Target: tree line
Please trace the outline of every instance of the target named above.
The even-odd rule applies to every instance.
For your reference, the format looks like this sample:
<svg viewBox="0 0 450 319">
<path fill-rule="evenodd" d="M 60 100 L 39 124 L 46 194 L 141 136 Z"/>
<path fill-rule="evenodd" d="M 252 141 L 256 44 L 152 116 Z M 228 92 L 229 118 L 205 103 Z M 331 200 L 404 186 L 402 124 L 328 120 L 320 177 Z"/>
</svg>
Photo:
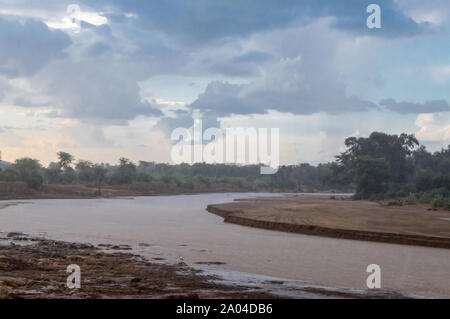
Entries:
<svg viewBox="0 0 450 319">
<path fill-rule="evenodd" d="M 260 175 L 260 165 L 245 165 L 211 164 L 203 163 L 174 165 L 142 161 L 136 164 L 126 158 L 120 158 L 116 165 L 96 163 L 86 160 L 75 160 L 74 156 L 66 152 L 57 152 L 57 161 L 44 168 L 37 159 L 25 158 L 17 159 L 14 164 L 0 170 L 0 180 L 5 182 L 20 181 L 26 182 L 29 187 L 39 190 L 45 184 L 81 184 L 100 189 L 102 185 L 118 185 L 138 183 L 153 184 L 156 190 L 159 184 L 170 185 L 188 191 L 199 189 L 197 186 L 212 188 L 219 184 L 241 191 L 310 192 L 324 191 L 353 192 L 356 199 L 365 199 L 376 200 L 393 198 L 430 203 L 438 207 L 450 207 L 450 145 L 445 149 L 432 153 L 426 150 L 412 134 L 391 135 L 374 131 L 369 137 L 350 137 L 345 140 L 346 150 L 337 156 L 334 162 L 313 166 L 305 163 L 296 165 L 281 166 L 275 175 Z"/>
<path fill-rule="evenodd" d="M 279 167 L 278 173 L 274 175 L 260 175 L 260 165 L 248 165 L 242 166 L 236 165 L 197 163 L 192 165 L 186 164 L 172 165 L 168 164 L 142 161 L 136 164 L 126 158 L 120 158 L 117 165 L 96 163 L 86 160 L 75 160 L 74 156 L 66 152 L 57 152 L 57 160 L 44 167 L 36 159 L 26 158 L 17 159 L 13 164 L 0 170 L 0 181 L 7 182 L 22 181 L 27 183 L 30 188 L 40 190 L 44 184 L 82 184 L 88 186 L 101 188 L 102 185 L 120 185 L 138 183 L 153 183 L 156 187 L 161 184 L 170 185 L 189 191 L 196 189 L 198 185 L 209 187 L 214 187 L 215 184 L 228 185 L 233 189 L 241 191 L 269 191 L 312 192 L 326 190 L 332 188 L 340 191 L 349 190 L 348 186 L 335 185 L 327 182 L 325 178 L 330 172 L 331 164 L 322 164 L 315 166 L 304 164 Z"/>
</svg>

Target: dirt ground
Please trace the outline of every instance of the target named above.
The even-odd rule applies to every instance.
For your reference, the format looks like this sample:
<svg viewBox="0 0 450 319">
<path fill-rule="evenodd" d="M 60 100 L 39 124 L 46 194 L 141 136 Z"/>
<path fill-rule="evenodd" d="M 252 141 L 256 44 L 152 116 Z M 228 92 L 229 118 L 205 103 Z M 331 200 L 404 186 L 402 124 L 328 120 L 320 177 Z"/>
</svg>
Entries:
<svg viewBox="0 0 450 319">
<path fill-rule="evenodd" d="M 240 200 L 232 203 L 207 206 L 208 211 L 224 217 L 224 221 L 243 225 L 268 229 L 321 236 L 416 245 L 446 248 L 450 248 L 450 212 L 446 210 L 430 210 L 430 205 L 387 202 L 355 201 L 345 197 L 296 195 L 296 196 L 277 197 Z"/>
<path fill-rule="evenodd" d="M 276 296 L 262 292 L 258 292 L 255 288 L 221 285 L 212 281 L 213 277 L 201 275 L 198 270 L 189 267 L 181 262 L 175 265 L 152 263 L 127 251 L 130 247 L 103 245 L 103 248 L 111 251 L 105 251 L 91 245 L 54 241 L 44 239 L 32 238 L 20 233 L 10 233 L 1 237 L 1 242 L 10 244 L 0 245 L 0 299 L 9 298 L 117 298 L 188 298 L 192 299 L 201 298 L 272 298 Z M 72 264 L 80 265 L 81 272 L 81 289 L 67 289 L 67 267 Z"/>
</svg>

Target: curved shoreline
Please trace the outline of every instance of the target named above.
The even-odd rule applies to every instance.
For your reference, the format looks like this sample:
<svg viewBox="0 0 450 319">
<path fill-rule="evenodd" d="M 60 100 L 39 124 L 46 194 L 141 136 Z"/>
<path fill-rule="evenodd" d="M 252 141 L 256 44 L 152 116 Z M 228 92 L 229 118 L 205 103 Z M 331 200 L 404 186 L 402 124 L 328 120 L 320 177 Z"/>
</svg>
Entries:
<svg viewBox="0 0 450 319">
<path fill-rule="evenodd" d="M 269 230 L 293 233 L 343 239 L 358 240 L 397 244 L 419 246 L 450 249 L 450 238 L 415 235 L 408 235 L 395 233 L 366 231 L 347 229 L 332 228 L 315 225 L 296 224 L 263 220 L 239 216 L 235 215 L 235 211 L 220 208 L 215 205 L 208 205 L 206 210 L 211 213 L 219 216 L 223 218 L 225 223 L 231 223 L 249 227 L 259 228 Z"/>
</svg>

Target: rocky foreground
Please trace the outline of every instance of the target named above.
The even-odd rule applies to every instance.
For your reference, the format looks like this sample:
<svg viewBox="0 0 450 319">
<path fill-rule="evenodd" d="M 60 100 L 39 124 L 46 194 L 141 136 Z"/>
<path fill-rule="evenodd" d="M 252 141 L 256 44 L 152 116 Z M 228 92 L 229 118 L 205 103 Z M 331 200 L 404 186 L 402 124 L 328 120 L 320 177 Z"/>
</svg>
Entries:
<svg viewBox="0 0 450 319">
<path fill-rule="evenodd" d="M 0 241 L 5 244 L 0 245 L 0 298 L 271 298 L 275 296 L 265 293 L 260 293 L 254 288 L 221 285 L 214 282 L 214 277 L 201 275 L 198 270 L 193 269 L 182 263 L 171 265 L 150 262 L 136 255 L 125 251 L 127 247 L 119 246 L 112 247 L 111 253 L 90 245 L 55 241 L 30 237 L 20 233 L 10 233 L 0 235 Z M 81 289 L 69 289 L 66 284 L 69 274 L 66 267 L 72 264 L 78 264 L 81 269 Z M 122 248 L 123 252 L 116 252 Z"/>
</svg>

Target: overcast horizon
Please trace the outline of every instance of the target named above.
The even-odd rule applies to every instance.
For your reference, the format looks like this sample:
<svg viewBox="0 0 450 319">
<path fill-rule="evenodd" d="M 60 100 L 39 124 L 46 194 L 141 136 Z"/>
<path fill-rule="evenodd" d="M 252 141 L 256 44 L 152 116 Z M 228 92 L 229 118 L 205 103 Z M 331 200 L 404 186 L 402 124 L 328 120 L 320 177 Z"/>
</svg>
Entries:
<svg viewBox="0 0 450 319">
<path fill-rule="evenodd" d="M 221 0 L 126 1 L 114 0 L 84 1 L 48 0 L 0 0 L 0 148 L 3 160 L 10 161 L 26 156 L 39 159 L 44 165 L 56 160 L 56 151 L 66 151 L 81 159 L 113 163 L 123 156 L 135 161 L 170 162 L 171 145 L 170 134 L 177 127 L 191 128 L 194 118 L 202 118 L 204 127 L 235 127 L 280 128 L 280 164 L 309 163 L 313 164 L 329 162 L 344 149 L 344 138 L 351 136 L 367 136 L 373 131 L 413 134 L 432 152 L 450 145 L 450 1 L 440 0 L 421 1 L 417 0 L 342 1 L 276 0 L 233 1 Z M 382 26 L 379 30 L 366 28 L 367 7 L 371 2 L 380 5 Z M 75 15 L 67 11 L 72 3 L 82 10 Z"/>
</svg>

